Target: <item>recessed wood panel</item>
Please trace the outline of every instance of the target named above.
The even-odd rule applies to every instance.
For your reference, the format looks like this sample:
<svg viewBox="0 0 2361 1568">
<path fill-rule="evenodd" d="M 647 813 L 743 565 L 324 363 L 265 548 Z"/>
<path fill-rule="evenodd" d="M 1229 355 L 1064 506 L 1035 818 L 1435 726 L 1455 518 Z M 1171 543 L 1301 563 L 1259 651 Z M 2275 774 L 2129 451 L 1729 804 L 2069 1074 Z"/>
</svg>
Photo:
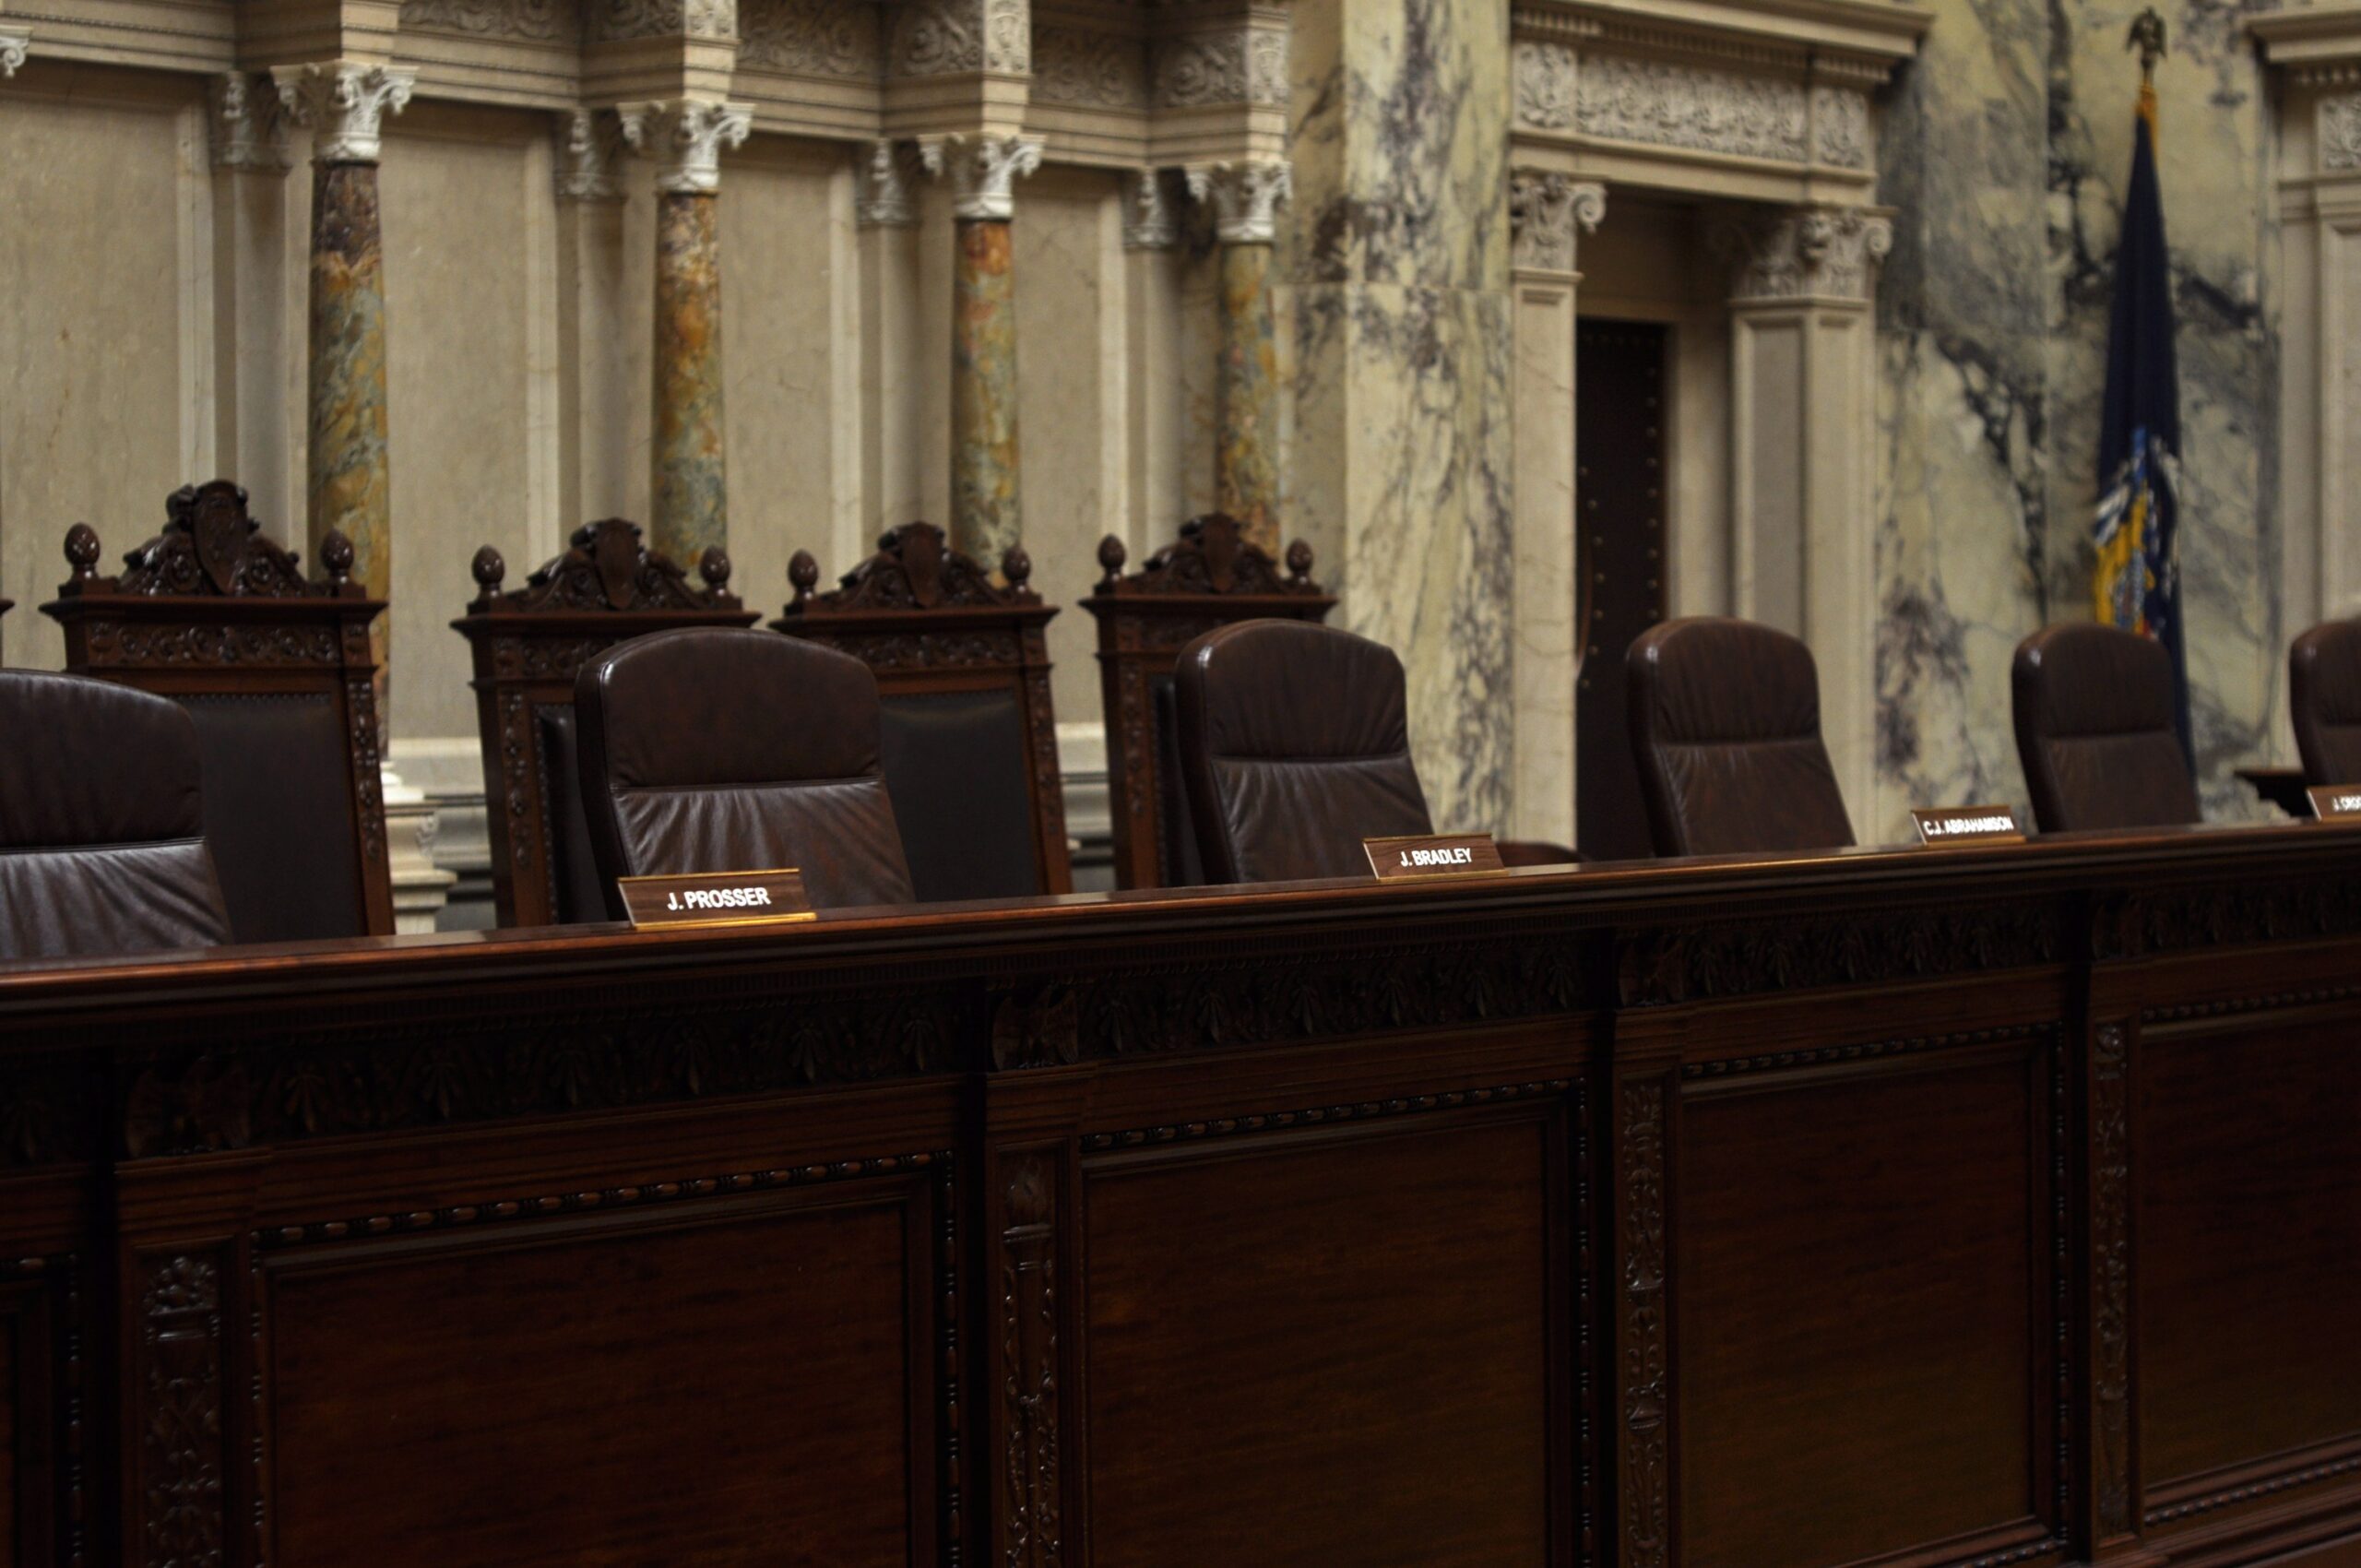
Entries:
<svg viewBox="0 0 2361 1568">
<path fill-rule="evenodd" d="M 1208 1147 L 1206 1158 L 1098 1169 L 1086 1179 L 1086 1338 L 1090 1536 L 1094 1568 L 1245 1568 L 1324 1562 L 1365 1568 L 1509 1568 L 1548 1561 L 1550 1139 L 1540 1121 Z"/>
<path fill-rule="evenodd" d="M 0 1316 L 0 1550 L 7 1553 L 6 1562 L 22 1561 L 18 1491 L 23 1481 L 18 1456 L 18 1408 L 23 1360 L 17 1341 L 20 1319 L 13 1313 Z"/>
<path fill-rule="evenodd" d="M 2035 1261 L 2054 1244 L 2039 1167 L 2047 1148 L 2046 1070 L 1991 1058 L 1949 1070 L 1936 1063 L 1691 1101 L 1679 1126 L 1673 1182 L 1679 1461 L 1685 1568 L 1789 1568 L 1852 1562 L 2019 1525 L 2040 1511 L 2038 1436 L 2055 1402 L 2043 1291 L 2035 1294 Z"/>
<path fill-rule="evenodd" d="M 907 1564 L 931 1550 L 931 1477 L 912 1470 L 914 1437 L 930 1432 L 931 1378 L 913 1366 L 913 1334 L 931 1321 L 919 1194 L 905 1186 L 886 1195 L 628 1229 L 587 1229 L 537 1242 L 518 1230 L 487 1247 L 386 1245 L 339 1266 L 280 1265 L 269 1283 L 274 1405 L 270 1511 L 281 1568 L 379 1563 L 439 1568 L 617 1568 Z"/>
<path fill-rule="evenodd" d="M 2145 1486 L 2262 1459 L 2361 1432 L 2361 1071 L 2356 1071 L 2356 1028 L 2350 1020 L 2141 1040 L 2133 1157 L 2137 1202 L 2133 1270 L 2141 1457 Z"/>
</svg>

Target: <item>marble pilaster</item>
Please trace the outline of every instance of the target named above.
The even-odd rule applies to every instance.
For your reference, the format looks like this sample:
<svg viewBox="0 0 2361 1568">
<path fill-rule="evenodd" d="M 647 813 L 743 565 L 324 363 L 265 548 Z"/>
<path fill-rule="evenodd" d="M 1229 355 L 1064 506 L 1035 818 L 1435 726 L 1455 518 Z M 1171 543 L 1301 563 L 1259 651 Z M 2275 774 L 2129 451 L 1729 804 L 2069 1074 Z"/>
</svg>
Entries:
<svg viewBox="0 0 2361 1568">
<path fill-rule="evenodd" d="M 1275 553 L 1282 549 L 1278 516 L 1280 481 L 1277 346 L 1270 285 L 1278 210 L 1289 194 L 1290 175 L 1284 161 L 1216 165 L 1187 172 L 1188 186 L 1195 199 L 1213 203 L 1219 254 L 1220 361 L 1216 387 L 1216 496 L 1217 507 L 1240 521 L 1249 540 Z"/>
<path fill-rule="evenodd" d="M 952 489 L 952 546 L 981 561 L 995 562 L 1022 538 L 1016 339 L 1011 223 L 1014 214 L 1013 181 L 1039 168 L 1041 144 L 1014 137 L 949 137 L 924 145 L 929 168 L 950 177 L 956 237 L 954 276 L 953 383 L 951 406 Z"/>
<path fill-rule="evenodd" d="M 288 177 L 291 166 L 287 114 L 269 78 L 232 70 L 215 77 L 210 87 L 208 124 L 215 215 L 212 230 L 215 471 L 234 474 L 250 494 L 254 512 L 283 528 L 303 515 L 302 410 L 285 372 L 296 361 L 305 328 L 298 271 L 303 266 Z"/>
<path fill-rule="evenodd" d="M 742 144 L 751 132 L 752 112 L 739 105 L 685 101 L 648 106 L 647 144 L 658 158 L 655 286 L 654 440 L 651 479 L 650 546 L 682 563 L 699 560 L 706 549 L 728 546 L 718 207 L 719 153 Z"/>
<path fill-rule="evenodd" d="M 310 267 L 307 535 L 315 554 L 329 531 L 341 532 L 354 549 L 353 575 L 374 597 L 392 598 L 392 524 L 386 402 L 386 330 L 378 175 L 383 121 L 408 104 L 416 73 L 347 60 L 275 68 L 273 75 L 283 104 L 296 123 L 312 130 L 314 182 Z M 379 672 L 378 713 L 386 715 L 392 654 L 387 619 L 381 616 L 373 630 Z"/>
</svg>

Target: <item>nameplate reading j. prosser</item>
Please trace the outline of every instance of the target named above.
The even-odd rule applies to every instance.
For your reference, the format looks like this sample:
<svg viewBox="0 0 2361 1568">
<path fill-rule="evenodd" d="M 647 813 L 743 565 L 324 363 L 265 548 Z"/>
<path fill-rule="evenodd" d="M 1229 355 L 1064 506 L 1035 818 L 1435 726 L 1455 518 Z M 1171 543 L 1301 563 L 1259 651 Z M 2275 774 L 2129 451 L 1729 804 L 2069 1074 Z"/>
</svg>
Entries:
<svg viewBox="0 0 2361 1568">
<path fill-rule="evenodd" d="M 785 923 L 815 920 L 799 869 L 642 876 L 619 879 L 618 884 L 634 928 L 640 930 Z"/>
<path fill-rule="evenodd" d="M 1912 814 L 1921 843 L 1930 845 L 1962 842 L 2010 843 L 2023 841 L 2023 830 L 2009 806 L 1973 805 L 1961 807 L 1913 809 Z"/>
<path fill-rule="evenodd" d="M 1492 837 L 1489 833 L 1413 836 L 1365 838 L 1363 847 L 1377 878 L 1383 880 L 1465 875 L 1501 872 L 1506 869 Z"/>
<path fill-rule="evenodd" d="M 2361 784 L 2311 787 L 2307 791 L 2316 818 L 2325 822 L 2341 822 L 2348 826 L 2361 826 Z"/>
</svg>

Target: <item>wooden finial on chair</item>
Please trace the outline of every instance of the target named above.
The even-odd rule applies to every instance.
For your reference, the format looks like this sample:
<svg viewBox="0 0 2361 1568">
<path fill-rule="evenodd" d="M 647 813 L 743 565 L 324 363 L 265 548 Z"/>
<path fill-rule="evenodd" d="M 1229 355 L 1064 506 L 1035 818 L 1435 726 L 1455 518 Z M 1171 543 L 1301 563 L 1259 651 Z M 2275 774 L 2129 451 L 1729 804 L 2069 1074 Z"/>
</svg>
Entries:
<svg viewBox="0 0 2361 1568">
<path fill-rule="evenodd" d="M 1308 543 L 1299 539 L 1289 543 L 1286 552 L 1286 563 L 1292 580 L 1300 583 L 1308 580 L 1313 563 L 1313 552 Z"/>
<path fill-rule="evenodd" d="M 485 545 L 477 552 L 471 562 L 471 574 L 484 598 L 488 599 L 497 594 L 504 576 L 504 560 L 499 552 L 490 545 Z"/>
<path fill-rule="evenodd" d="M 732 564 L 726 551 L 718 545 L 705 550 L 699 563 L 699 574 L 709 593 L 718 593 L 724 590 L 732 569 Z"/>
<path fill-rule="evenodd" d="M 789 609 L 797 609 L 808 603 L 819 581 L 820 573 L 816 559 L 810 552 L 800 550 L 791 557 L 789 568 L 789 582 L 794 591 Z"/>
<path fill-rule="evenodd" d="M 1031 576 L 1032 565 L 1028 552 L 1020 544 L 1011 546 L 1003 554 L 1002 564 L 1003 576 L 1010 589 L 1022 590 Z"/>
<path fill-rule="evenodd" d="M 355 557 L 354 548 L 350 541 L 340 530 L 332 529 L 322 539 L 319 554 L 321 564 L 327 573 L 329 583 L 339 591 L 348 586 Z"/>
<path fill-rule="evenodd" d="M 1099 592 L 1112 591 L 1121 579 L 1122 568 L 1127 560 L 1127 550 L 1120 538 L 1109 534 L 1103 538 L 1097 550 L 1097 558 L 1105 575 L 1097 586 Z"/>
<path fill-rule="evenodd" d="M 94 529 L 86 524 L 77 523 L 69 529 L 65 540 L 65 554 L 71 569 L 72 581 L 80 582 L 94 581 L 98 576 L 96 566 L 101 552 L 101 544 Z"/>
</svg>

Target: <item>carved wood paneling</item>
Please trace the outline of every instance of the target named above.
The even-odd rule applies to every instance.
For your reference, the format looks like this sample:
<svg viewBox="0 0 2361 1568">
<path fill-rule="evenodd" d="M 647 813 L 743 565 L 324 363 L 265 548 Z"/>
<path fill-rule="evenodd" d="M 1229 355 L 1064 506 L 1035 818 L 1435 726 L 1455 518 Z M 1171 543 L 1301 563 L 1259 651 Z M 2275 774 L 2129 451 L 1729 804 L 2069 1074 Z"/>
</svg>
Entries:
<svg viewBox="0 0 2361 1568">
<path fill-rule="evenodd" d="M 1617 1324 L 1619 1537 L 1618 1561 L 1628 1568 L 1663 1568 L 1668 1561 L 1670 1527 L 1670 1432 L 1671 1408 L 1666 1184 L 1667 1091 L 1663 1076 L 1629 1077 L 1619 1087 L 1615 1198 L 1619 1262 Z"/>
<path fill-rule="evenodd" d="M 2090 1153 L 2090 1205 L 2093 1336 L 2092 1365 L 2094 1435 L 2093 1471 L 2098 1534 L 2102 1540 L 2131 1530 L 2133 1478 L 2130 1455 L 2130 1138 L 2128 1116 L 2129 1034 L 2124 1024 L 2109 1021 L 2094 1031 L 2087 1093 Z"/>
<path fill-rule="evenodd" d="M 1682 926 L 1631 932 L 1618 936 L 1619 998 L 1625 1005 L 1643 1006 L 1738 996 L 1762 992 L 1882 982 L 2055 963 L 2065 956 L 2064 922 L 2054 907 L 2013 903 L 1897 909 L 1867 917 L 1815 917 Z"/>
<path fill-rule="evenodd" d="M 1002 1232 L 999 1240 L 1002 1479 L 997 1546 L 1004 1568 L 1055 1568 L 1062 1556 L 1058 1354 L 1057 1156 L 1053 1150 L 1029 1150 L 1002 1158 Z"/>
<path fill-rule="evenodd" d="M 228 1551 L 224 1390 L 227 1380 L 222 1317 L 224 1269 L 219 1254 L 188 1253 L 145 1255 L 135 1264 L 139 1325 L 132 1369 L 142 1422 L 134 1438 L 139 1470 L 129 1545 L 144 1568 L 221 1568 Z"/>
</svg>

